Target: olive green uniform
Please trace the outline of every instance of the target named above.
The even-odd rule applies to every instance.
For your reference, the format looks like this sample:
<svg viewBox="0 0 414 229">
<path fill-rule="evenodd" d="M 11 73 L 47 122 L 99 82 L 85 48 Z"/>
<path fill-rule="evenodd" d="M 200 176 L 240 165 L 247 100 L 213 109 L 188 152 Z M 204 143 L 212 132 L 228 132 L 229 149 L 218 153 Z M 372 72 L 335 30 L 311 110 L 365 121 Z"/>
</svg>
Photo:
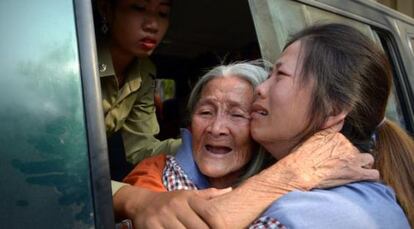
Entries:
<svg viewBox="0 0 414 229">
<path fill-rule="evenodd" d="M 122 135 L 127 162 L 135 164 L 147 157 L 163 153 L 170 154 L 175 153 L 178 147 L 181 143 L 181 140 L 170 139 L 162 141 L 157 140 L 154 136 L 159 133 L 159 127 L 156 116 L 154 103 L 155 83 L 155 67 L 151 61 L 147 58 L 137 59 L 129 68 L 125 79 L 125 83 L 119 90 L 119 85 L 114 70 L 110 53 L 106 46 L 99 49 L 99 69 L 102 92 L 102 101 L 106 131 L 108 137 L 120 130 Z M 113 186 L 113 193 L 118 189 Z"/>
</svg>

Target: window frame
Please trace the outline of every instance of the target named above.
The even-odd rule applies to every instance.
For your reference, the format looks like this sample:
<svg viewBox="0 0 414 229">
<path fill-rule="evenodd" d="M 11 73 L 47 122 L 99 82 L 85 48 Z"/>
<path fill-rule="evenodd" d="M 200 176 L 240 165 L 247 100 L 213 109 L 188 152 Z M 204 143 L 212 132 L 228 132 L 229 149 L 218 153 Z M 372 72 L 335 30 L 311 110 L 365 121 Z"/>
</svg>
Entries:
<svg viewBox="0 0 414 229">
<path fill-rule="evenodd" d="M 410 87 L 409 88 L 410 83 L 408 79 L 408 75 L 404 67 L 404 63 L 395 38 L 391 32 L 385 29 L 381 29 L 377 28 L 371 26 L 378 35 L 381 41 L 382 46 L 390 62 L 392 70 L 393 77 L 393 81 L 396 91 L 397 99 L 400 104 L 401 110 L 402 111 L 405 123 L 405 129 L 409 132 L 413 134 L 414 130 L 413 110 L 412 105 L 409 101 L 414 101 L 413 93 Z"/>
<path fill-rule="evenodd" d="M 389 28 L 380 22 L 385 21 L 392 24 L 392 20 L 386 16 L 380 13 L 381 18 L 375 18 L 374 14 L 379 12 L 378 8 L 360 4 L 356 2 L 353 6 L 348 8 L 339 3 L 331 4 L 325 4 L 324 1 L 288 0 L 279 0 L 282 4 L 293 8 L 296 3 L 298 7 L 304 7 L 304 13 L 308 13 L 307 8 L 313 8 L 344 18 L 344 21 L 349 20 L 368 28 L 372 34 L 376 43 L 380 41 L 374 36 L 380 31 L 386 33 L 385 43 L 387 51 L 391 62 L 397 97 L 396 100 L 401 110 L 405 124 L 404 128 L 409 132 L 414 133 L 414 106 L 412 102 L 414 98 L 406 67 L 402 57 L 403 50 L 398 46 L 399 42 L 402 38 L 398 37 L 398 33 L 394 32 Z M 275 15 L 279 15 L 276 17 L 283 17 L 283 14 L 277 14 L 271 10 L 277 10 L 276 8 L 272 8 L 270 3 L 277 4 L 269 1 L 249 0 L 250 6 L 256 29 L 259 43 L 262 49 L 263 57 L 273 62 L 273 57 L 278 55 L 281 51 L 283 44 L 281 36 L 289 30 L 289 26 L 284 26 L 282 18 L 274 19 Z M 373 14 L 366 17 L 360 15 L 354 14 L 354 11 L 358 13 L 361 9 L 370 10 Z M 303 14 L 301 24 L 307 25 L 311 15 Z M 263 48 L 267 48 L 267 52 L 263 52 Z M 272 44 L 269 40 L 277 41 Z M 272 46 L 266 47 L 268 43 Z M 270 55 L 271 51 L 275 53 Z M 260 31 L 264 31 L 262 35 Z M 289 11 L 294 13 L 295 11 Z M 296 21 L 294 24 L 298 24 Z M 391 25 L 396 26 L 396 24 Z"/>
<path fill-rule="evenodd" d="M 97 228 L 115 228 L 115 224 L 113 210 L 111 185 L 105 128 L 104 125 L 100 84 L 98 70 L 95 34 L 91 1 L 75 0 L 74 5 L 78 44 L 80 71 L 82 84 L 87 137 L 89 158 L 90 176 L 92 191 L 95 226 Z"/>
</svg>

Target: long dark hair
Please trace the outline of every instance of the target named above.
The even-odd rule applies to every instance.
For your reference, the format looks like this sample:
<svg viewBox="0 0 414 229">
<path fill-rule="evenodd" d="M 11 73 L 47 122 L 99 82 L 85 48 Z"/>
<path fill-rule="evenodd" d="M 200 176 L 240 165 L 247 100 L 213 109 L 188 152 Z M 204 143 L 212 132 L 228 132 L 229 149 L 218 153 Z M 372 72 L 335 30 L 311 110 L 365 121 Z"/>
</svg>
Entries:
<svg viewBox="0 0 414 229">
<path fill-rule="evenodd" d="M 287 43 L 286 47 L 296 41 L 300 41 L 302 46 L 301 56 L 303 65 L 303 69 L 300 75 L 302 84 L 312 77 L 315 81 L 313 91 L 310 114 L 310 122 L 303 136 L 306 138 L 320 129 L 327 117 L 332 114 L 338 114 L 343 111 L 348 111 L 342 133 L 355 145 L 361 150 L 371 152 L 375 158 L 375 166 L 380 172 L 382 180 L 394 189 L 398 199 L 409 219 L 411 225 L 414 226 L 414 143 L 412 138 L 402 129 L 391 121 L 384 119 L 386 107 L 392 84 L 391 68 L 387 58 L 383 51 L 365 35 L 352 27 L 341 24 L 327 24 L 310 27 L 298 33 Z"/>
</svg>

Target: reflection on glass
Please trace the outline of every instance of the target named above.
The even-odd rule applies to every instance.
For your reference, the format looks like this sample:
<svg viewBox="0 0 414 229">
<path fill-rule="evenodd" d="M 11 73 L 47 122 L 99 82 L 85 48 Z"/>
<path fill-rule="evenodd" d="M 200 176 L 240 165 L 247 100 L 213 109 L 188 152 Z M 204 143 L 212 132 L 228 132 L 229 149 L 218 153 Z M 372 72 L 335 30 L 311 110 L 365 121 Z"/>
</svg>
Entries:
<svg viewBox="0 0 414 229">
<path fill-rule="evenodd" d="M 390 96 L 387 103 L 386 112 L 385 116 L 389 119 L 399 124 L 401 128 L 406 128 L 405 123 L 404 117 L 402 113 L 401 106 L 398 99 L 396 92 L 395 86 L 393 84 Z"/>
<path fill-rule="evenodd" d="M 414 38 L 411 38 L 409 43 L 412 55 L 414 56 Z M 413 58 L 414 60 L 414 57 Z"/>
<path fill-rule="evenodd" d="M 0 182 L 3 186 L 0 190 L 1 199 L 0 222 L 13 222 L 10 228 L 88 228 L 93 227 L 93 213 L 90 192 L 87 146 L 77 48 L 73 1 L 67 0 L 33 0 L 1 0 L 0 5 L 0 32 L 2 36 L 0 47 L 2 54 L 0 65 L 1 72 L 0 83 L 0 120 L 0 139 L 1 151 Z"/>
</svg>

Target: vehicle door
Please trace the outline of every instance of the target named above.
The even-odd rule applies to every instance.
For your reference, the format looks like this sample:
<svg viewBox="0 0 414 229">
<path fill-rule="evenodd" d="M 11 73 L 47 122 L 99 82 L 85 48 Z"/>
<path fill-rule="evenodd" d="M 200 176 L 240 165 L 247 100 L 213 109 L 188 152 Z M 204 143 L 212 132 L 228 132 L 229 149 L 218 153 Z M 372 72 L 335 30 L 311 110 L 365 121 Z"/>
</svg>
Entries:
<svg viewBox="0 0 414 229">
<path fill-rule="evenodd" d="M 106 143 L 101 110 L 99 88 L 96 71 L 93 21 L 90 1 L 74 0 L 41 0 L 37 1 L 25 0 L 2 0 L 0 4 L 0 47 L 1 53 L 0 70 L 0 143 L 1 147 L 0 174 L 0 228 L 114 228 L 109 174 L 106 152 Z"/>
<path fill-rule="evenodd" d="M 346 5 L 345 1 L 336 1 L 330 5 L 324 4 L 325 1 L 273 0 L 249 0 L 249 1 L 260 46 L 263 57 L 269 61 L 274 62 L 283 49 L 284 45 L 292 34 L 306 27 L 316 23 L 320 24 L 323 23 L 334 22 L 346 24 L 355 27 L 365 34 L 381 46 L 388 55 L 392 63 L 395 83 L 392 90 L 392 94 L 389 99 L 386 114 L 388 118 L 395 121 L 410 132 L 413 132 L 413 105 L 412 88 L 408 80 L 410 72 L 406 70 L 404 62 L 401 61 L 401 55 L 404 55 L 396 44 L 400 38 L 395 36 L 395 33 L 383 26 L 376 27 L 366 21 L 371 20 L 334 6 L 341 5 Z M 363 12 L 368 9 L 366 5 L 353 3 L 353 8 L 357 12 Z M 410 40 L 411 44 L 414 40 Z"/>
</svg>

